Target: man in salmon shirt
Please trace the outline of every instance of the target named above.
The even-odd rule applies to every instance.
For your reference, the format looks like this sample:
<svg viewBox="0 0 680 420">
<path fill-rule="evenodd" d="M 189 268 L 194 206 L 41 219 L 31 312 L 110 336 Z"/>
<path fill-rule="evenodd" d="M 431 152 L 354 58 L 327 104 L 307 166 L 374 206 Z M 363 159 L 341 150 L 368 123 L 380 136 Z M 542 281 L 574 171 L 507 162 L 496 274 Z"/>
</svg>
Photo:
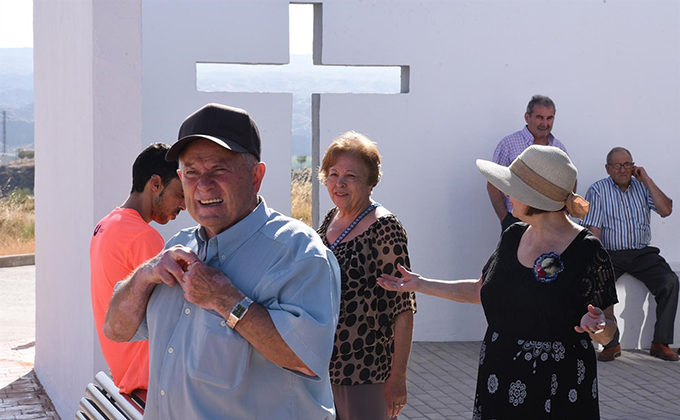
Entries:
<svg viewBox="0 0 680 420">
<path fill-rule="evenodd" d="M 133 165 L 133 183 L 131 193 L 125 202 L 102 219 L 95 227 L 90 246 L 91 289 L 93 312 L 98 335 L 103 354 L 111 371 L 114 381 L 122 393 L 130 394 L 137 390 L 143 390 L 142 397 L 148 387 L 149 365 L 148 341 L 132 342 L 114 342 L 103 335 L 103 327 L 110 300 L 116 283 L 126 278 L 136 267 L 158 254 L 164 247 L 164 238 L 149 224 L 152 220 L 160 224 L 165 224 L 185 209 L 183 189 L 177 173 L 178 163 L 165 161 L 165 155 L 170 147 L 163 143 L 154 143 L 139 154 Z"/>
</svg>

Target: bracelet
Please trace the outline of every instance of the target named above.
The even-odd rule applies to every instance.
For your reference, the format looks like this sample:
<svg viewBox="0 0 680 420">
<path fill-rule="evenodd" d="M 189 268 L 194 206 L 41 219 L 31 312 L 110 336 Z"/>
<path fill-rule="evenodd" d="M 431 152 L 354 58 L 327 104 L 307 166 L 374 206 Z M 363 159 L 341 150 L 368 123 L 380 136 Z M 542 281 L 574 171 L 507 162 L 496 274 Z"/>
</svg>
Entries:
<svg viewBox="0 0 680 420">
<path fill-rule="evenodd" d="M 245 316 L 247 312 L 249 307 L 253 302 L 250 298 L 246 296 L 246 297 L 236 304 L 232 309 L 227 320 L 227 324 L 230 328 L 234 329 L 237 323 Z"/>
</svg>

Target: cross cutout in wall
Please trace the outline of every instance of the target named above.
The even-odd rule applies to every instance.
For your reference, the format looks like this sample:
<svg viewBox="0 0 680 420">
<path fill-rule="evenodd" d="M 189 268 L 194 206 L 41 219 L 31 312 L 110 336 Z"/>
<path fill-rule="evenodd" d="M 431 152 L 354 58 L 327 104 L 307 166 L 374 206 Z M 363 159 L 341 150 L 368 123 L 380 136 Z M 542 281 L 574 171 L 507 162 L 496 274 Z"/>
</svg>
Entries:
<svg viewBox="0 0 680 420">
<path fill-rule="evenodd" d="M 341 65 L 323 65 L 322 60 L 322 4 L 314 3 L 313 24 L 313 49 L 312 58 L 290 55 L 289 63 L 280 65 L 265 63 L 197 63 L 198 85 L 199 90 L 227 92 L 264 93 L 291 93 L 293 97 L 293 109 L 300 107 L 304 109 L 303 115 L 311 120 L 311 138 L 307 140 L 307 144 L 311 144 L 312 168 L 312 225 L 315 229 L 319 223 L 319 183 L 315 182 L 321 157 L 319 133 L 320 95 L 329 93 L 366 94 L 392 94 L 409 93 L 409 67 L 402 65 L 393 66 Z M 213 74 L 218 71 L 221 79 L 208 88 L 200 88 L 202 70 Z M 291 5 L 304 4 L 292 2 Z M 385 77 L 387 72 L 392 78 Z"/>
</svg>

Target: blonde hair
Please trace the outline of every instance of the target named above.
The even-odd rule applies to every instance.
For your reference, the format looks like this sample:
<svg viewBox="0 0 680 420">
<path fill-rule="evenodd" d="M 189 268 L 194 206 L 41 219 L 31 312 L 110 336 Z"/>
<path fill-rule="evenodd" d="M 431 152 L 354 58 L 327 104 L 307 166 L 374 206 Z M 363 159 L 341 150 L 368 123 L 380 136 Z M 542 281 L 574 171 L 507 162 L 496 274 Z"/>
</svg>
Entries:
<svg viewBox="0 0 680 420">
<path fill-rule="evenodd" d="M 323 158 L 319 172 L 318 177 L 321 183 L 326 185 L 329 170 L 336 162 L 340 156 L 346 154 L 358 157 L 365 165 L 368 170 L 368 175 L 367 182 L 369 186 L 374 187 L 379 183 L 382 174 L 381 167 L 381 158 L 375 142 L 371 141 L 368 137 L 354 131 L 347 131 L 335 139 L 328 148 Z"/>
</svg>

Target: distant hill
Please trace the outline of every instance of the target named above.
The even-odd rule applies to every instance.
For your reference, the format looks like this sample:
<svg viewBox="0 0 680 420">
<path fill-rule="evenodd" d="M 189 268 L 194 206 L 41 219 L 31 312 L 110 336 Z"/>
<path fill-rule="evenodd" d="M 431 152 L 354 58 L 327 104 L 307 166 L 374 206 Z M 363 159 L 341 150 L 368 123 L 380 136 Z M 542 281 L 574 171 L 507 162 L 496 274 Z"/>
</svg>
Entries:
<svg viewBox="0 0 680 420">
<path fill-rule="evenodd" d="M 2 123 L 2 111 L 6 111 L 7 119 L 6 133 L 7 143 L 7 153 L 14 154 L 18 148 L 29 149 L 34 149 L 34 107 L 33 70 L 33 48 L 0 48 L 0 127 Z M 2 138 L 0 138 L 0 153 L 2 150 Z"/>
<path fill-rule="evenodd" d="M 400 89 L 400 70 L 394 67 L 372 68 L 332 66 L 313 66 L 311 55 L 293 55 L 289 65 L 236 65 L 200 64 L 197 69 L 198 90 L 205 91 L 248 92 L 284 92 L 293 93 L 292 140 L 292 155 L 311 155 L 311 94 L 318 93 L 398 93 Z M 33 48 L 0 48 L 0 120 L 2 110 L 7 111 L 7 153 L 15 153 L 17 148 L 34 149 L 33 62 Z"/>
</svg>

